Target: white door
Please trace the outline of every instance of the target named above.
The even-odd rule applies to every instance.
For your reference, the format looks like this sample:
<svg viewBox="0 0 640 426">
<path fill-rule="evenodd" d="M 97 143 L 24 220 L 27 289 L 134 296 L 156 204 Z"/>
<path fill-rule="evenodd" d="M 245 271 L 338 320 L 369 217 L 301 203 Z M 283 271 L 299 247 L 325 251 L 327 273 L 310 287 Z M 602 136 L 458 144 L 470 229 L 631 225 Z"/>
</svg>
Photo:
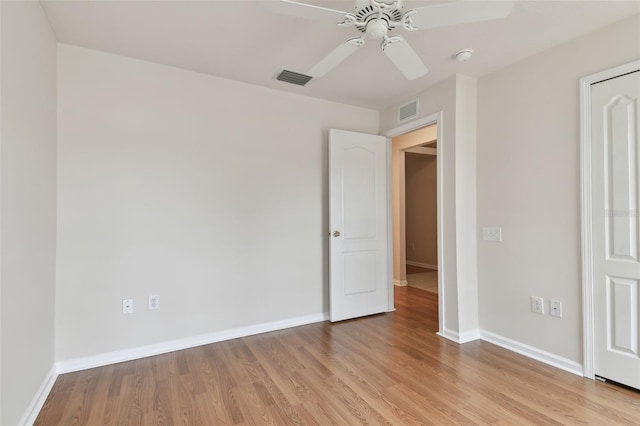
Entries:
<svg viewBox="0 0 640 426">
<path fill-rule="evenodd" d="M 385 137 L 331 129 L 329 135 L 330 247 L 330 321 L 338 321 L 387 311 L 389 286 L 388 277 L 387 164 L 387 142 Z"/>
<path fill-rule="evenodd" d="M 592 153 L 592 194 L 593 242 L 595 375 L 640 389 L 639 315 L 640 295 L 640 246 L 640 179 L 639 175 L 640 161 L 639 137 L 640 127 L 640 71 L 591 85 Z"/>
</svg>

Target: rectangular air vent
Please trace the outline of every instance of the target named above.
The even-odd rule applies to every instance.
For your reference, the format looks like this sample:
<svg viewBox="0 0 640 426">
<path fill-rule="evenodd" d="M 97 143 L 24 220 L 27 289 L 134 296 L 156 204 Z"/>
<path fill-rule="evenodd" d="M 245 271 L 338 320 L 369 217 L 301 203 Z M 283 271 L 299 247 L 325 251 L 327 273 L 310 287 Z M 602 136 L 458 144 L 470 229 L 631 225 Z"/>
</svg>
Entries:
<svg viewBox="0 0 640 426">
<path fill-rule="evenodd" d="M 304 86 L 313 78 L 307 75 L 288 70 L 283 70 L 276 76 L 277 80 L 297 85 Z"/>
<path fill-rule="evenodd" d="M 418 114 L 418 101 L 417 99 L 399 107 L 398 112 L 398 121 L 401 122 L 417 116 Z"/>
</svg>

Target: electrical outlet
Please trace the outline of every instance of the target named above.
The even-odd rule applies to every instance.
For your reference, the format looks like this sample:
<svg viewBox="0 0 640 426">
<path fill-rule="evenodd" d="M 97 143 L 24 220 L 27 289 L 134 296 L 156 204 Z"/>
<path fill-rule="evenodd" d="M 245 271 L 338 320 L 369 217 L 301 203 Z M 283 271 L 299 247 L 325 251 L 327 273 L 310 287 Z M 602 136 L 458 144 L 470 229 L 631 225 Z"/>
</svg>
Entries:
<svg viewBox="0 0 640 426">
<path fill-rule="evenodd" d="M 499 227 L 482 227 L 482 240 L 486 241 L 490 241 L 501 242 L 502 240 L 502 235 L 501 228 Z"/>
<path fill-rule="evenodd" d="M 133 313 L 134 309 L 133 304 L 133 299 L 123 299 L 122 304 L 122 313 L 125 314 L 129 314 Z"/>
<path fill-rule="evenodd" d="M 160 309 L 160 296 L 158 295 L 150 295 L 148 298 L 148 309 L 151 310 L 155 310 Z"/>
<path fill-rule="evenodd" d="M 534 313 L 540 314 L 544 314 L 544 299 L 540 297 L 537 297 L 531 296 L 531 311 Z"/>
<path fill-rule="evenodd" d="M 562 303 L 559 301 L 555 300 L 551 300 L 550 303 L 550 315 L 555 317 L 562 318 Z"/>
</svg>

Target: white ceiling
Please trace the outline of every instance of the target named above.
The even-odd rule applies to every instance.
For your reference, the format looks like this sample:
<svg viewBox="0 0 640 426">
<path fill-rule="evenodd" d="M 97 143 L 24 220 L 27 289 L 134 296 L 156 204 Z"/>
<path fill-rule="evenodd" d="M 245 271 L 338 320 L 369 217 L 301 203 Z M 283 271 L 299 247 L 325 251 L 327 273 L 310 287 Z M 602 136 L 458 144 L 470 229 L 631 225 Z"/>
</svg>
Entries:
<svg viewBox="0 0 640 426">
<path fill-rule="evenodd" d="M 314 79 L 304 88 L 274 80 L 275 75 L 283 68 L 305 72 L 343 41 L 359 34 L 354 28 L 342 28 L 294 17 L 278 15 L 259 7 L 256 0 L 211 1 L 44 1 L 43 6 L 59 41 L 66 43 L 182 68 L 249 83 L 355 105 L 381 109 L 405 100 L 454 73 L 479 77 L 548 48 L 640 12 L 640 1 L 558 1 L 515 1 L 514 11 L 507 19 L 413 32 L 400 31 L 429 68 L 429 75 L 413 81 L 407 81 L 379 49 L 378 43 L 370 41 L 361 49 L 324 77 Z M 350 12 L 354 0 L 329 1 L 304 1 Z M 467 46 L 476 50 L 473 59 L 466 63 L 459 63 L 452 58 L 454 52 Z M 414 6 L 425 6 L 431 2 L 406 0 L 405 11 Z"/>
</svg>

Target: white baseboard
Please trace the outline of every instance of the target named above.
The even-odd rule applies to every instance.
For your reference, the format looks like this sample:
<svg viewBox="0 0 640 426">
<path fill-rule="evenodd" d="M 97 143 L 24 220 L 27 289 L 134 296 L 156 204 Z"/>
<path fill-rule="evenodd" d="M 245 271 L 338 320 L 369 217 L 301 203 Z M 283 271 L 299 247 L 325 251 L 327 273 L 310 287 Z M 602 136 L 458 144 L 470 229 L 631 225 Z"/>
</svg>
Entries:
<svg viewBox="0 0 640 426">
<path fill-rule="evenodd" d="M 28 407 L 18 424 L 20 425 L 29 426 L 33 425 L 49 394 L 56 380 L 58 375 L 54 366 L 53 365 L 49 372 L 43 381 Z"/>
<path fill-rule="evenodd" d="M 458 338 L 458 333 L 447 329 L 443 329 L 443 330 L 436 333 L 438 335 L 454 342 L 459 343 Z"/>
<path fill-rule="evenodd" d="M 460 333 L 459 332 L 447 329 L 445 329 L 441 332 L 436 333 L 443 337 L 453 341 L 457 343 L 461 344 L 480 339 L 480 331 L 476 329 Z"/>
<path fill-rule="evenodd" d="M 408 284 L 409 283 L 405 280 L 394 280 L 394 285 L 397 286 L 407 286 Z"/>
<path fill-rule="evenodd" d="M 460 344 L 480 339 L 520 354 L 552 366 L 577 375 L 583 377 L 583 368 L 581 364 L 540 349 L 485 330 L 472 330 L 461 333 L 449 329 L 445 329 L 437 334 L 447 339 Z"/>
<path fill-rule="evenodd" d="M 407 260 L 406 259 L 406 264 L 408 265 L 425 268 L 427 269 L 438 270 L 438 265 L 429 264 L 418 262 Z"/>
<path fill-rule="evenodd" d="M 513 340 L 497 334 L 480 329 L 480 337 L 481 339 L 520 354 L 544 363 L 582 377 L 583 375 L 583 368 L 581 364 L 529 345 Z"/>
<path fill-rule="evenodd" d="M 161 354 L 232 339 L 314 323 L 329 320 L 329 313 L 322 313 L 266 323 L 248 326 L 190 337 L 149 345 L 127 349 L 62 361 L 56 363 L 56 373 L 60 374 L 83 370 Z"/>
<path fill-rule="evenodd" d="M 459 343 L 465 343 L 473 341 L 478 340 L 481 338 L 480 334 L 480 330 L 476 329 L 472 330 L 471 330 L 463 332 L 459 334 Z"/>
</svg>

